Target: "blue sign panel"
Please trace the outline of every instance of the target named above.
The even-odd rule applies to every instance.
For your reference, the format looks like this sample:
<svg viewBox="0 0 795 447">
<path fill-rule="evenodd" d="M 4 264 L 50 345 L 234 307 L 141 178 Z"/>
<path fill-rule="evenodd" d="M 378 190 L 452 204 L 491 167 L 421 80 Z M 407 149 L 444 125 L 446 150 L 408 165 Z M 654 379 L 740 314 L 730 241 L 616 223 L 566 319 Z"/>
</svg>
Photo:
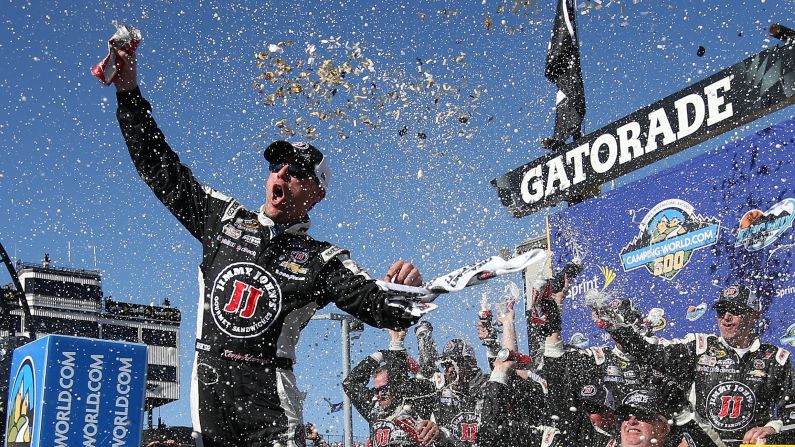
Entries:
<svg viewBox="0 0 795 447">
<path fill-rule="evenodd" d="M 13 447 L 93 446 L 136 447 L 140 446 L 146 383 L 146 345 L 54 335 L 50 335 L 14 350 L 12 361 L 7 410 L 6 446 Z"/>
<path fill-rule="evenodd" d="M 795 346 L 795 231 L 795 118 L 748 137 L 713 150 L 677 166 L 566 209 L 549 217 L 550 240 L 558 268 L 578 254 L 584 261 L 584 271 L 572 284 L 564 315 L 564 338 L 575 345 L 600 344 L 605 341 L 605 333 L 590 324 L 591 316 L 583 298 L 590 289 L 604 290 L 618 297 L 632 299 L 646 313 L 652 312 L 659 335 L 667 338 L 684 336 L 688 332 L 717 333 L 715 314 L 711 307 L 722 287 L 739 282 L 753 288 L 765 299 L 766 310 L 759 328 L 763 341 L 788 347 Z"/>
</svg>

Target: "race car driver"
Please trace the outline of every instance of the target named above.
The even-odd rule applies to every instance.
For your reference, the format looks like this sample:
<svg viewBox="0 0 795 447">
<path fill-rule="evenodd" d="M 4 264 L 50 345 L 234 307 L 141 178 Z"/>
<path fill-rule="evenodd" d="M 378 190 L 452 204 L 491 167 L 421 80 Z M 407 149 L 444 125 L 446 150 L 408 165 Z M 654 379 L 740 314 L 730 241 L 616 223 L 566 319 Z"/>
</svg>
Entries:
<svg viewBox="0 0 795 447">
<path fill-rule="evenodd" d="M 264 204 L 256 211 L 250 211 L 236 200 L 199 182 L 171 148 L 153 118 L 151 106 L 137 86 L 136 54 L 117 49 L 117 54 L 125 63 L 114 83 L 117 91 L 117 118 L 136 169 L 157 197 L 203 246 L 200 268 L 200 294 L 191 401 L 194 430 L 198 433 L 197 445 L 206 447 L 235 446 L 255 447 L 276 445 L 305 446 L 301 399 L 292 370 L 299 334 L 316 310 L 332 302 L 372 326 L 399 328 L 411 326 L 417 319 L 398 305 L 390 305 L 387 294 L 350 259 L 347 250 L 310 238 L 308 211 L 325 197 L 331 176 L 327 158 L 312 144 L 275 141 L 263 152 L 269 167 Z M 409 263 L 397 262 L 391 267 L 385 279 L 403 284 L 420 285 L 419 271 Z"/>
</svg>

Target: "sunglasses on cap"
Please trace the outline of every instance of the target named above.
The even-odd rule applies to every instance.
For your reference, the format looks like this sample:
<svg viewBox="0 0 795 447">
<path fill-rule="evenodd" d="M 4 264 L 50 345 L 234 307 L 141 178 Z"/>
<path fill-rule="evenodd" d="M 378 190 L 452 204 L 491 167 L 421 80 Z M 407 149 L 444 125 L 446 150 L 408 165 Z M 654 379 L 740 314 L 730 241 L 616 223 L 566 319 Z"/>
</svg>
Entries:
<svg viewBox="0 0 795 447">
<path fill-rule="evenodd" d="M 273 173 L 281 171 L 286 164 L 288 167 L 288 174 L 292 177 L 296 178 L 301 179 L 311 178 L 317 181 L 314 171 L 310 168 L 305 167 L 295 163 L 280 162 L 282 163 L 269 163 L 269 171 Z"/>
</svg>

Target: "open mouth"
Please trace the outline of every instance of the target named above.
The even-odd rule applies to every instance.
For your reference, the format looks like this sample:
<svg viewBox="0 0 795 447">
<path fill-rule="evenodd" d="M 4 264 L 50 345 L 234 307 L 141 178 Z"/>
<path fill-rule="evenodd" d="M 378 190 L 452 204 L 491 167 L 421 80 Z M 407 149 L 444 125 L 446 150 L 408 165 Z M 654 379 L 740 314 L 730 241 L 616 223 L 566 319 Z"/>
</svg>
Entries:
<svg viewBox="0 0 795 447">
<path fill-rule="evenodd" d="M 278 204 L 284 197 L 284 190 L 281 185 L 277 185 L 275 184 L 272 188 L 272 203 L 274 204 Z"/>
</svg>

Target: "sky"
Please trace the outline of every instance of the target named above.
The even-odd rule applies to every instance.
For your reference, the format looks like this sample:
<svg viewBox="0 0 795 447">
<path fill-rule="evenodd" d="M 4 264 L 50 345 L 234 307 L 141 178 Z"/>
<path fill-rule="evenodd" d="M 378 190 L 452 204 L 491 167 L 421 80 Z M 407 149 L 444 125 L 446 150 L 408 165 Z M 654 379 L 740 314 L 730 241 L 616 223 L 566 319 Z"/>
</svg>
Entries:
<svg viewBox="0 0 795 447">
<path fill-rule="evenodd" d="M 312 210 L 313 236 L 351 250 L 353 259 L 377 277 L 397 258 L 414 261 L 429 279 L 543 233 L 543 217 L 555 208 L 516 220 L 502 207 L 489 180 L 544 154 L 539 142 L 553 132 L 555 87 L 542 76 L 554 12 L 553 1 L 330 1 L 326 2 L 142 1 L 71 1 L 25 2 L 5 0 L 0 31 L 0 102 L 0 239 L 13 258 L 38 263 L 47 252 L 55 265 L 100 270 L 106 297 L 142 304 L 160 304 L 165 297 L 183 311 L 181 338 L 181 399 L 154 412 L 169 425 L 190 425 L 188 392 L 195 328 L 199 245 L 155 198 L 133 169 L 115 118 L 116 99 L 112 87 L 103 87 L 88 71 L 105 55 L 114 20 L 140 28 L 145 38 L 139 49 L 139 84 L 171 146 L 201 181 L 234 197 L 252 209 L 261 205 L 267 171 L 260 152 L 273 139 L 309 139 L 331 158 L 332 179 L 327 199 Z M 772 22 L 794 25 L 795 5 L 791 0 L 682 1 L 606 0 L 576 3 L 587 110 L 583 129 L 588 133 L 777 43 L 766 32 Z M 327 402 L 341 402 L 339 324 L 316 321 L 304 329 L 296 371 L 301 388 L 307 392 L 304 417 L 328 433 L 341 433 L 342 413 L 329 414 Z M 458 336 L 476 342 L 474 326 L 482 293 L 499 296 L 506 281 L 438 299 L 439 308 L 430 317 L 438 343 Z M 288 93 L 272 102 L 278 83 L 304 70 L 312 80 L 327 59 L 333 68 L 349 62 L 352 70 L 331 100 L 313 92 Z M 790 106 L 616 182 L 617 186 L 794 115 Z M 387 334 L 369 327 L 352 345 L 353 362 L 388 344 Z M 366 424 L 355 414 L 354 434 L 366 435 Z M 417 350 L 412 334 L 407 341 L 410 353 Z M 276 83 L 259 77 L 269 70 Z"/>
</svg>

